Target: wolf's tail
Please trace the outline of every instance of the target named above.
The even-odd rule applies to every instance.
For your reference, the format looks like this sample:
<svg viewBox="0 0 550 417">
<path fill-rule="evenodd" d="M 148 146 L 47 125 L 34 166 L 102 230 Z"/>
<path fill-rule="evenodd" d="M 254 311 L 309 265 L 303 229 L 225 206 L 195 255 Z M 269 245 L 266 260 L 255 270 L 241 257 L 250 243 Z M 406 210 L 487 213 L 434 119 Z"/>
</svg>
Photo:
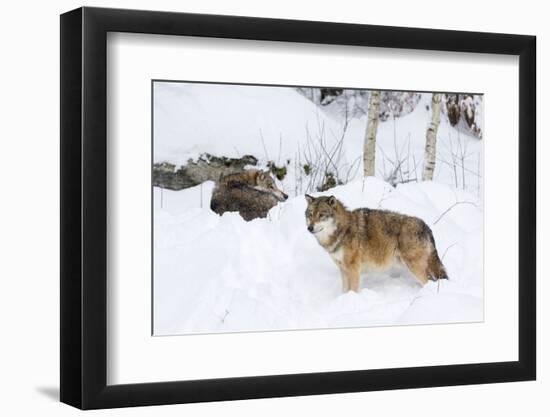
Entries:
<svg viewBox="0 0 550 417">
<path fill-rule="evenodd" d="M 432 233 L 430 229 L 429 234 L 432 248 L 428 263 L 428 271 L 432 280 L 449 279 L 448 275 L 444 266 L 440 259 L 436 248 L 435 243 Z"/>
</svg>

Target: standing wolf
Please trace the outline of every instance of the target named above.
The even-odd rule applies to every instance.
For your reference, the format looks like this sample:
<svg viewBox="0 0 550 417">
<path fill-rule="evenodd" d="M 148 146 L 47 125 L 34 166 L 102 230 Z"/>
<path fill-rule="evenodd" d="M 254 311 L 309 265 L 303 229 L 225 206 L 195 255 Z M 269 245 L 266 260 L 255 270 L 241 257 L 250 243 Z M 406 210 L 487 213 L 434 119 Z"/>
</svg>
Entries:
<svg viewBox="0 0 550 417">
<path fill-rule="evenodd" d="M 249 170 L 243 172 L 226 175 L 218 181 L 213 191 L 210 207 L 215 212 L 220 215 L 227 211 L 232 212 L 238 212 L 247 221 L 257 218 L 265 218 L 269 210 L 279 202 L 285 201 L 288 197 L 285 193 L 278 189 L 273 179 L 268 172 L 264 172 L 259 170 Z"/>
<path fill-rule="evenodd" d="M 421 219 L 389 211 L 362 208 L 350 211 L 333 196 L 316 198 L 306 195 L 307 204 L 306 217 L 308 229 L 314 235 L 321 246 L 327 250 L 341 271 L 344 292 L 351 290 L 358 292 L 360 287 L 360 273 L 379 271 L 404 263 L 423 285 L 429 280 L 448 279 L 447 274 L 437 252 L 431 230 Z"/>
</svg>

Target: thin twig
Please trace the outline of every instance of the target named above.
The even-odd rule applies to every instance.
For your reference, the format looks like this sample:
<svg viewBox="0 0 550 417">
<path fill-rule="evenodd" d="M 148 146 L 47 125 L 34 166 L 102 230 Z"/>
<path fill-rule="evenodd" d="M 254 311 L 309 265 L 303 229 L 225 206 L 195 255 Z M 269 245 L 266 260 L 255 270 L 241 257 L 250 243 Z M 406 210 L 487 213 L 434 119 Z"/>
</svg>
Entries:
<svg viewBox="0 0 550 417">
<path fill-rule="evenodd" d="M 458 244 L 458 242 L 456 242 L 452 244 L 446 248 L 441 258 L 441 261 L 443 261 L 446 255 L 449 250 L 450 249 L 454 246 Z"/>
<path fill-rule="evenodd" d="M 433 223 L 433 225 L 436 225 L 443 217 L 444 216 L 455 207 L 459 205 L 467 204 L 472 205 L 475 207 L 478 207 L 476 203 L 468 201 L 460 201 L 455 203 L 442 213 Z"/>
</svg>

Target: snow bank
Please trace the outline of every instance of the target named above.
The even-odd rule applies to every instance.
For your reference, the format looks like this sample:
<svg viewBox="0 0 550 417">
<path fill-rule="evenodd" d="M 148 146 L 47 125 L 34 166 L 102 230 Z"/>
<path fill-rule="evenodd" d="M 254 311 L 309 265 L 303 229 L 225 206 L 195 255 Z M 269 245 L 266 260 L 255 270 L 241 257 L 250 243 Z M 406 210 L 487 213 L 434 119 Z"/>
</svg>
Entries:
<svg viewBox="0 0 550 417">
<path fill-rule="evenodd" d="M 180 165 L 185 164 L 189 158 L 194 158 L 204 152 L 219 156 L 237 158 L 248 153 L 258 158 L 276 161 L 281 158 L 294 158 L 308 130 L 313 137 L 319 135 L 321 131 L 338 133 L 340 129 L 338 123 L 326 117 L 317 106 L 291 88 L 232 85 L 158 82 L 154 84 L 154 162 L 168 161 Z"/>
<path fill-rule="evenodd" d="M 437 183 L 412 183 L 395 188 L 375 178 L 357 180 L 323 194 L 333 194 L 350 208 L 365 207 L 390 209 L 422 218 L 432 227 L 437 247 L 451 279 L 422 287 L 407 270 L 397 270 L 384 274 L 373 274 L 363 280 L 361 293 L 342 293 L 339 271 L 329 256 L 306 230 L 304 216 L 306 205 L 303 195 L 293 198 L 271 209 L 268 218 L 245 222 L 237 213 L 226 213 L 219 217 L 208 208 L 213 184 L 209 183 L 177 192 L 155 189 L 154 200 L 154 335 L 341 327 L 478 321 L 483 320 L 482 235 L 482 212 L 474 195 Z"/>
</svg>

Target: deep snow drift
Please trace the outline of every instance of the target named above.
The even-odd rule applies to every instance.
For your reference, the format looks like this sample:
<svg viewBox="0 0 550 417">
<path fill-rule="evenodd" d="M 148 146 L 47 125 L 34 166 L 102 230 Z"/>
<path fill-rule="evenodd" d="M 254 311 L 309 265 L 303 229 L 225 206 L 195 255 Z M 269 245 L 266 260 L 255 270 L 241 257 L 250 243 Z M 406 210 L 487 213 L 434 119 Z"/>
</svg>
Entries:
<svg viewBox="0 0 550 417">
<path fill-rule="evenodd" d="M 215 214 L 208 208 L 213 182 L 178 192 L 155 189 L 154 335 L 242 331 L 298 329 L 381 325 L 479 321 L 483 319 L 482 239 L 482 212 L 471 195 L 434 182 L 402 185 L 394 188 L 375 178 L 369 178 L 365 181 L 356 181 L 321 194 L 336 196 L 350 208 L 367 207 L 390 209 L 422 218 L 432 227 L 438 250 L 451 277 L 450 281 L 432 282 L 422 287 L 407 270 L 396 270 L 386 274 L 374 274 L 363 279 L 362 292 L 341 294 L 340 272 L 329 256 L 306 230 L 304 216 L 306 204 L 302 195 L 272 208 L 268 218 L 246 222 L 236 213 Z"/>
<path fill-rule="evenodd" d="M 433 182 L 418 182 L 422 171 L 426 129 L 430 119 L 430 94 L 423 94 L 415 110 L 405 116 L 379 123 L 377 135 L 376 178 L 362 179 L 362 154 L 366 117 L 348 120 L 347 128 L 342 120 L 326 112 L 291 88 L 173 83 L 154 83 L 154 162 L 170 162 L 180 166 L 206 152 L 218 156 L 237 157 L 250 153 L 260 159 L 260 166 L 272 161 L 287 167 L 287 174 L 279 185 L 291 198 L 273 208 L 267 218 L 246 222 L 236 213 L 215 214 L 209 208 L 213 182 L 176 192 L 154 188 L 154 335 L 410 324 L 483 321 L 483 222 L 482 141 L 457 132 L 443 116 L 438 133 L 436 170 Z M 337 196 L 349 209 L 361 207 L 382 208 L 420 217 L 432 228 L 439 254 L 450 276 L 450 280 L 421 286 L 407 270 L 396 270 L 363 278 L 361 293 L 341 294 L 341 282 L 338 268 L 305 227 L 305 192 Z M 322 193 L 315 193 L 315 186 L 304 172 L 305 156 L 333 151 L 339 174 L 348 182 Z M 397 161 L 400 166 L 397 182 L 405 182 L 394 188 L 387 181 Z"/>
</svg>

